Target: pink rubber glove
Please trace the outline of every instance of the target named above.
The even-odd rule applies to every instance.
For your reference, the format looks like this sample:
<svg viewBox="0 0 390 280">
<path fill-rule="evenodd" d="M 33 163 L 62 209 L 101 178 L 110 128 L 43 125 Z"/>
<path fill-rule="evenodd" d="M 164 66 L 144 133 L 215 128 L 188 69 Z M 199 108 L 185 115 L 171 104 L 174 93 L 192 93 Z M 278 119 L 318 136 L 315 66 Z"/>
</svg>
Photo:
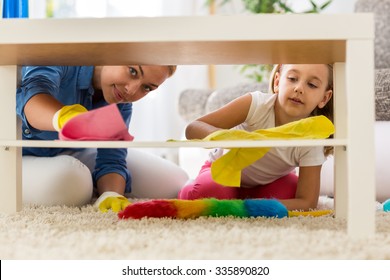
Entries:
<svg viewBox="0 0 390 280">
<path fill-rule="evenodd" d="M 112 104 L 107 106 L 93 110 L 87 112 L 74 117 L 67 122 L 65 124 L 59 133 L 59 140 L 84 140 L 113 141 L 120 140 L 131 141 L 135 138 L 129 134 L 128 129 L 122 117 L 116 104 Z"/>
</svg>

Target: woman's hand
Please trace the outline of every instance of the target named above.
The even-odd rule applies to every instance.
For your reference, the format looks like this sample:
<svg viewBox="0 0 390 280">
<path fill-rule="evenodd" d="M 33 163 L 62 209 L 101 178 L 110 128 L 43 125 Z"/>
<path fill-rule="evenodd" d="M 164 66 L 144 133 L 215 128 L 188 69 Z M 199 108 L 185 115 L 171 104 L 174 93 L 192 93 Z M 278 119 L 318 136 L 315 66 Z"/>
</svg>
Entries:
<svg viewBox="0 0 390 280">
<path fill-rule="evenodd" d="M 125 209 L 130 203 L 127 198 L 115 192 L 111 191 L 107 191 L 100 195 L 100 196 L 94 204 L 94 206 L 98 208 L 101 212 L 107 212 L 108 210 L 112 210 L 112 211 L 117 213 L 118 212 Z"/>
<path fill-rule="evenodd" d="M 127 207 L 130 203 L 126 197 L 124 197 L 125 185 L 126 183 L 124 179 L 121 175 L 114 173 L 109 173 L 99 178 L 97 185 L 98 192 L 101 194 L 93 206 L 100 208 L 98 209 L 102 212 L 106 212 L 111 209 L 114 212 L 118 212 Z"/>
<path fill-rule="evenodd" d="M 65 124 L 71 119 L 76 116 L 82 113 L 88 112 L 88 110 L 83 106 L 79 104 L 76 104 L 72 105 L 68 105 L 64 106 L 54 114 L 52 121 L 53 126 L 56 131 L 60 131 Z"/>
</svg>

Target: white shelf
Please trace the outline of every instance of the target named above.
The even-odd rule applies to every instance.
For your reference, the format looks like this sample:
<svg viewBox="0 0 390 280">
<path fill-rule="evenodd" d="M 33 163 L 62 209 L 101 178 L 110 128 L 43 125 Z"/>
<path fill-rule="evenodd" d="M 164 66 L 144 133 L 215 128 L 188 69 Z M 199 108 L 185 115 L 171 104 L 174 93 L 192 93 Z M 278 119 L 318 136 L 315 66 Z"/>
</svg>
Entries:
<svg viewBox="0 0 390 280">
<path fill-rule="evenodd" d="M 146 18 L 63 19 L 12 19 L 0 20 L 0 65 L 94 65 L 117 64 L 229 64 L 270 63 L 329 63 L 346 61 L 346 39 L 358 40 L 372 37 L 373 29 L 369 22 L 373 16 L 366 14 L 324 15 L 315 14 L 287 15 L 257 15 L 174 17 Z"/>
<path fill-rule="evenodd" d="M 0 147 L 39 147 L 62 148 L 70 148 L 74 147 L 85 148 L 97 147 L 102 148 L 172 148 L 190 147 L 213 148 L 217 147 L 226 148 L 242 147 L 242 148 L 265 147 L 277 147 L 300 146 L 347 146 L 347 139 L 328 139 L 324 140 L 275 140 L 243 141 L 161 141 L 100 141 L 48 141 L 10 140 L 9 141 L 3 140 L 0 141 Z"/>
</svg>

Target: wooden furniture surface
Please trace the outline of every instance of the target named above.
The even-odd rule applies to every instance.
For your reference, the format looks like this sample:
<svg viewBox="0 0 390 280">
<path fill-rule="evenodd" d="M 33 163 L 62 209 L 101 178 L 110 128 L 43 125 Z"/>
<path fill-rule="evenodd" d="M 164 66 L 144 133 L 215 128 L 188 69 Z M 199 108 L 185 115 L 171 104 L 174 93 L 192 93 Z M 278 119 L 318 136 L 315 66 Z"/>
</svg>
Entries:
<svg viewBox="0 0 390 280">
<path fill-rule="evenodd" d="M 21 148 L 25 146 L 48 147 L 204 147 L 308 146 L 321 145 L 335 146 L 335 167 L 336 217 L 348 219 L 348 234 L 357 237 L 369 236 L 375 232 L 374 118 L 374 56 L 373 51 L 374 19 L 372 14 L 346 14 L 336 15 L 304 14 L 284 15 L 259 15 L 134 18 L 66 19 L 0 19 L 0 95 L 2 101 L 0 105 L 0 211 L 10 213 L 18 211 L 22 208 L 21 167 Z M 334 65 L 335 92 L 335 121 L 336 133 L 334 139 L 320 140 L 284 141 L 250 141 L 208 142 L 96 142 L 28 141 L 20 140 L 15 111 L 15 90 L 17 83 L 18 65 L 100 65 L 147 64 L 207 65 L 214 64 L 246 64 L 250 63 L 266 64 L 279 63 L 328 63 Z"/>
</svg>

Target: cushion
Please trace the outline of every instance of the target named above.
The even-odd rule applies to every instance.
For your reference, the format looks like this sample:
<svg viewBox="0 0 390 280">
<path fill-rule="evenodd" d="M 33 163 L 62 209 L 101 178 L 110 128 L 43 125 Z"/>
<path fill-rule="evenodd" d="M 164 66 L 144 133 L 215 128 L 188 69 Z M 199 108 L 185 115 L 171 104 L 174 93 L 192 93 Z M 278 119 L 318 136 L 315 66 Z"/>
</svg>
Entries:
<svg viewBox="0 0 390 280">
<path fill-rule="evenodd" d="M 381 69 L 375 71 L 375 101 L 376 121 L 390 121 L 390 68 L 388 69 Z"/>
<path fill-rule="evenodd" d="M 225 105 L 234 99 L 245 94 L 249 92 L 256 91 L 258 90 L 264 92 L 268 92 L 268 83 L 264 82 L 265 83 L 255 83 L 241 83 L 235 86 L 227 87 L 219 89 L 211 93 L 211 94 L 206 105 L 206 113 L 211 112 Z"/>
<path fill-rule="evenodd" d="M 374 40 L 375 56 L 375 68 L 377 69 L 390 68 L 390 16 L 389 18 L 390 10 L 390 0 L 358 0 L 355 4 L 355 12 L 360 13 L 374 13 L 375 21 L 375 33 L 376 35 Z"/>
<path fill-rule="evenodd" d="M 178 110 L 180 115 L 185 121 L 190 122 L 201 116 L 205 114 L 205 107 L 208 99 L 213 90 L 209 89 L 188 89 L 183 91 L 180 95 L 179 99 Z"/>
</svg>

